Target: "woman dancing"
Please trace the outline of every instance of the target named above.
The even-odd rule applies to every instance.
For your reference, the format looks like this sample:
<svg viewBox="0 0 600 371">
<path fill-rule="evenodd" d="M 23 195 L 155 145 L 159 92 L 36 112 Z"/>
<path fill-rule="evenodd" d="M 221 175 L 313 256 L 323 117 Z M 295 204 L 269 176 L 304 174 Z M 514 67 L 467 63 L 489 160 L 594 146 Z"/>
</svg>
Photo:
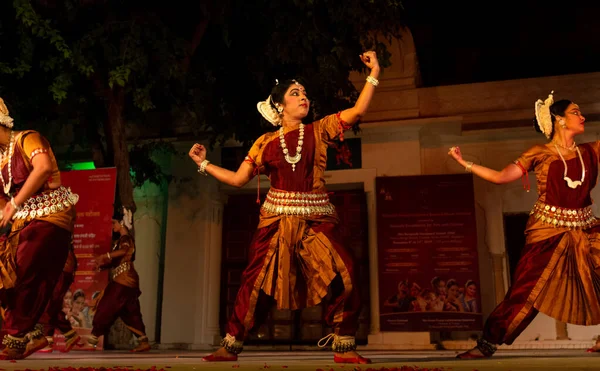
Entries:
<svg viewBox="0 0 600 371">
<path fill-rule="evenodd" d="M 276 84 L 267 100 L 258 103 L 257 108 L 264 118 L 279 129 L 261 136 L 254 144 L 236 173 L 211 164 L 206 158 L 206 148 L 196 143 L 189 152 L 201 174 L 209 174 L 225 184 L 241 187 L 260 173 L 269 175 L 271 187 L 261 209 L 260 222 L 249 248 L 249 263 L 242 276 L 242 283 L 237 296 L 234 311 L 227 325 L 227 334 L 216 352 L 204 358 L 205 361 L 235 361 L 249 332 L 260 327 L 273 301 L 277 302 L 277 308 L 293 310 L 318 305 L 331 289 L 332 297 L 326 309 L 326 321 L 335 331 L 318 342 L 323 346 L 333 339 L 334 360 L 338 363 L 370 363 L 368 359 L 361 357 L 356 351 L 355 337 L 361 303 L 357 288 L 354 267 L 351 255 L 342 245 L 337 230 L 338 217 L 325 189 L 324 175 L 327 159 L 328 142 L 340 136 L 365 114 L 378 84 L 379 66 L 375 52 L 369 51 L 360 56 L 362 61 L 371 71 L 356 103 L 353 107 L 309 124 L 302 123 L 309 113 L 310 104 L 305 87 L 293 79 Z"/>
</svg>

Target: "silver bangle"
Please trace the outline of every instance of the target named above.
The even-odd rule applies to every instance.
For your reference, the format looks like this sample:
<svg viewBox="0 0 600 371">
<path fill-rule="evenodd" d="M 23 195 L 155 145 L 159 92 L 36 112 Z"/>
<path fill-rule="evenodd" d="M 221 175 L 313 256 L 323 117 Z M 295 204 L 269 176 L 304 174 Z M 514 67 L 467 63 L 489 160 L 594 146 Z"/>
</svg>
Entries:
<svg viewBox="0 0 600 371">
<path fill-rule="evenodd" d="M 469 161 L 470 162 L 466 162 L 465 171 L 470 172 L 472 172 L 472 167 L 474 164 L 473 162 Z"/>
<path fill-rule="evenodd" d="M 110 255 L 110 252 L 107 252 L 107 256 L 109 260 L 113 260 L 112 259 Z"/>
<path fill-rule="evenodd" d="M 198 173 L 202 174 L 206 176 L 208 175 L 205 170 L 206 170 L 207 165 L 211 162 L 210 161 L 205 159 L 200 165 L 198 168 Z"/>
<path fill-rule="evenodd" d="M 12 197 L 11 196 L 10 203 L 16 211 L 20 211 L 21 210 L 21 206 L 17 205 L 14 199 L 14 197 Z"/>
<path fill-rule="evenodd" d="M 369 75 L 366 79 L 366 81 L 370 83 L 374 86 L 377 87 L 379 84 L 379 80 Z"/>
</svg>

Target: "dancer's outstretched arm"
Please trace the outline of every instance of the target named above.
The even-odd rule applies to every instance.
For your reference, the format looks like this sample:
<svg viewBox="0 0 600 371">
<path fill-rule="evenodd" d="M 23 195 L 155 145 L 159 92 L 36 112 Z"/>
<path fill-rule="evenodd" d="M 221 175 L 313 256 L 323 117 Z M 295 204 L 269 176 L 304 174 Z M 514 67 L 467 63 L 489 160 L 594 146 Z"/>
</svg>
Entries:
<svg viewBox="0 0 600 371">
<path fill-rule="evenodd" d="M 254 176 L 254 169 L 253 165 L 245 161 L 244 161 L 236 172 L 234 172 L 210 163 L 204 168 L 204 171 L 223 183 L 235 187 L 240 188 L 247 184 Z M 200 167 L 202 163 L 206 158 L 206 147 L 197 143 L 191 147 L 189 154 L 190 158 Z"/>
<path fill-rule="evenodd" d="M 518 179 L 523 175 L 523 171 L 515 164 L 513 162 L 500 171 L 488 168 L 484 166 L 465 161 L 463 158 L 459 147 L 451 147 L 448 153 L 449 155 L 468 171 L 470 171 L 474 174 L 483 179 L 496 184 L 502 184 L 509 183 Z"/>
</svg>

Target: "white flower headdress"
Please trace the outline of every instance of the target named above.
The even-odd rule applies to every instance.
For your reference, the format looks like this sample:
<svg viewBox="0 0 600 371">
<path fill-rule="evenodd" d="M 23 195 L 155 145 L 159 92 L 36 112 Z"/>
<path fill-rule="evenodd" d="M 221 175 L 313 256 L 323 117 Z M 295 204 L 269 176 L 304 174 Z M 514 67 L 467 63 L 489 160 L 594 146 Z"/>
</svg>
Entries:
<svg viewBox="0 0 600 371">
<path fill-rule="evenodd" d="M 257 104 L 257 108 L 260 114 L 269 122 L 274 126 L 280 126 L 282 120 L 279 114 L 272 104 L 272 98 L 270 94 L 269 97 L 264 101 L 262 101 Z"/>
<path fill-rule="evenodd" d="M 554 103 L 553 96 L 553 90 L 549 95 L 547 99 L 543 101 L 539 98 L 535 103 L 535 113 L 538 124 L 543 134 L 549 139 L 551 135 L 553 128 L 550 109 L 551 105 Z"/>
<path fill-rule="evenodd" d="M 10 115 L 9 117 L 9 112 L 2 98 L 0 98 L 0 125 L 2 125 L 8 128 L 13 128 L 13 119 Z"/>
<path fill-rule="evenodd" d="M 265 101 L 257 102 L 257 108 L 260 114 L 269 122 L 274 126 L 280 126 L 282 123 L 282 119 L 279 112 L 276 108 L 278 105 L 277 103 L 273 102 L 271 94 Z M 298 81 L 294 79 L 291 80 L 297 85 L 300 85 Z M 276 85 L 279 85 L 279 81 L 276 78 Z"/>
<path fill-rule="evenodd" d="M 133 226 L 133 221 L 132 212 L 124 207 L 123 208 L 123 217 L 120 223 L 121 223 L 121 225 L 126 227 L 129 230 L 131 230 Z"/>
</svg>

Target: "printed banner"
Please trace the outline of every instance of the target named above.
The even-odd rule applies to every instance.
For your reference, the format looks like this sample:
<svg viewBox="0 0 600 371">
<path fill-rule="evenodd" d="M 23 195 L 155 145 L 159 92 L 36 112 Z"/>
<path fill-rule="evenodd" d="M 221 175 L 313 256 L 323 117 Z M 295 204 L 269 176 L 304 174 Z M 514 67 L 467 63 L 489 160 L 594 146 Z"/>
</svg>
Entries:
<svg viewBox="0 0 600 371">
<path fill-rule="evenodd" d="M 473 182 L 471 174 L 389 177 L 376 178 L 380 314 L 381 331 L 449 331 L 480 330 L 482 323 Z"/>
<path fill-rule="evenodd" d="M 74 281 L 69 292 L 64 296 L 63 309 L 72 325 L 82 338 L 82 342 L 86 342 L 88 337 L 91 333 L 94 309 L 100 294 L 108 284 L 108 274 L 106 270 L 99 272 L 95 269 L 94 259 L 95 255 L 109 252 L 111 248 L 113 204 L 115 199 L 116 179 L 116 168 L 100 168 L 102 169 L 61 172 L 61 183 L 66 187 L 70 187 L 73 192 L 79 195 L 79 200 L 76 206 L 77 218 L 74 230 L 74 248 L 78 263 Z M 55 349 L 60 350 L 64 345 L 64 337 L 57 332 L 55 336 Z M 102 349 L 103 337 L 96 349 Z"/>
</svg>

